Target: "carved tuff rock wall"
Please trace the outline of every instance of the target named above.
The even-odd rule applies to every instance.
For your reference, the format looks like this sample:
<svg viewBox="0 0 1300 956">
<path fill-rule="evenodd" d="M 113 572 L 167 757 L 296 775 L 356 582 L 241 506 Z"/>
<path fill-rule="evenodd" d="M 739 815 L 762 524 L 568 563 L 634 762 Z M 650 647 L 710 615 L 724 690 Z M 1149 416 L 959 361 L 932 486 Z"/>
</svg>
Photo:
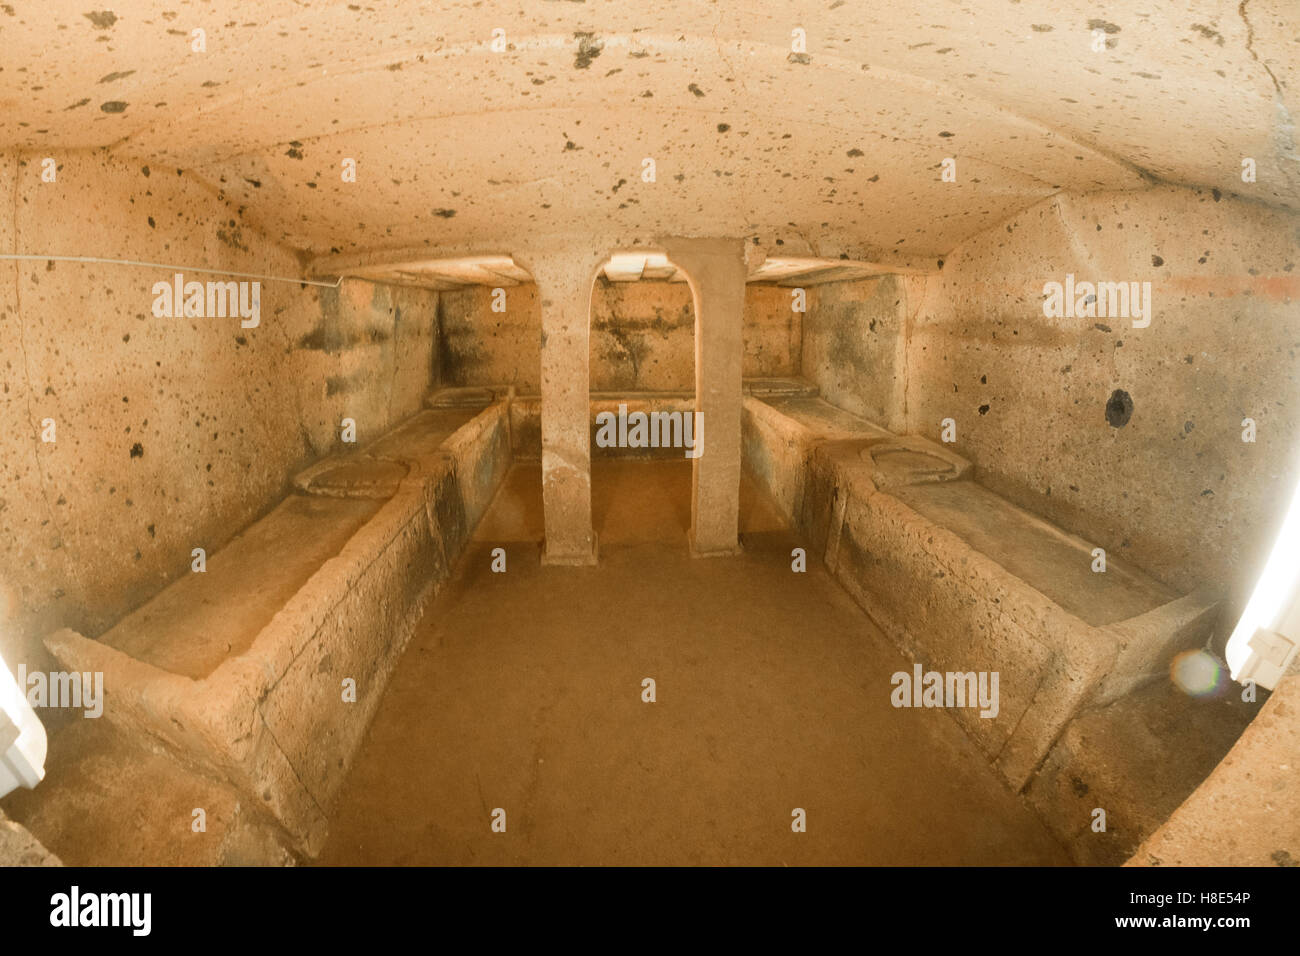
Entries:
<svg viewBox="0 0 1300 956">
<path fill-rule="evenodd" d="M 1148 191 L 1053 197 L 962 243 L 926 278 L 895 276 L 815 287 L 804 323 L 803 370 L 828 400 L 876 421 L 938 440 L 943 419 L 956 422 L 955 450 L 975 463 L 981 482 L 1009 499 L 1137 563 L 1180 591 L 1204 586 L 1228 591 L 1230 609 L 1239 610 L 1261 568 L 1297 477 L 1295 448 L 1300 437 L 1299 325 L 1293 316 L 1300 285 L 1300 217 L 1205 190 L 1167 187 Z M 1083 281 L 1150 281 L 1152 305 L 1149 328 L 1134 328 L 1132 317 L 1045 317 L 1043 285 L 1069 275 Z M 1246 418 L 1255 422 L 1255 441 L 1242 441 Z"/>
<path fill-rule="evenodd" d="M 695 382 L 695 321 L 689 286 L 684 282 L 598 282 L 593 285 L 591 308 L 591 390 L 596 391 L 694 391 Z M 536 393 L 539 389 L 541 317 L 535 284 L 506 288 L 505 311 L 493 312 L 491 287 L 473 286 L 442 293 L 439 309 L 441 374 L 446 385 L 514 385 L 522 393 Z M 749 377 L 780 377 L 800 374 L 801 315 L 790 308 L 790 290 L 768 285 L 751 285 L 746 290 L 744 376 Z"/>
<path fill-rule="evenodd" d="M 154 318 L 154 282 L 172 279 L 173 270 L 49 261 L 0 263 L 0 420 L 8 423 L 0 434 L 0 597 L 8 622 L 0 634 L 0 651 L 13 666 L 45 660 L 37 635 L 64 625 L 95 635 L 190 567 L 193 547 L 212 552 L 286 493 L 291 474 L 335 447 L 341 418 L 354 418 L 361 442 L 418 409 L 435 376 L 437 293 L 348 281 L 338 289 L 263 282 L 260 327 L 244 329 L 239 318 Z M 0 249 L 200 264 L 240 272 L 293 275 L 300 270 L 295 255 L 244 222 L 239 209 L 175 168 L 124 164 L 96 154 L 69 154 L 59 162 L 57 188 L 25 189 L 19 183 L 39 178 L 38 156 L 0 154 Z M 55 442 L 42 441 L 44 420 L 53 419 Z M 186 281 L 228 277 L 194 274 Z"/>
<path fill-rule="evenodd" d="M 453 589 L 467 646 L 522 579 L 538 589 L 488 632 L 509 643 L 556 611 L 555 636 L 582 640 L 518 670 L 563 686 L 547 668 L 608 650 L 611 622 L 658 626 L 656 617 L 608 605 L 583 589 L 616 570 L 616 535 L 598 537 L 588 391 L 642 395 L 644 408 L 691 409 L 710 422 L 709 454 L 691 461 L 688 529 L 654 576 L 705 583 L 688 654 L 666 656 L 695 672 L 697 699 L 746 715 L 701 655 L 774 625 L 770 682 L 812 676 L 806 700 L 867 702 L 889 732 L 888 667 L 899 655 L 1003 674 L 1001 724 L 970 716 L 965 728 L 1020 798 L 1051 818 L 1058 837 L 1090 839 L 1085 815 L 1109 793 L 1123 837 L 1075 858 L 1112 861 L 1149 836 L 1140 861 L 1294 863 L 1297 725 L 1295 666 L 1263 703 L 1244 698 L 1201 648 L 1221 649 L 1300 477 L 1296 0 L 145 2 L 89 11 L 71 0 L 0 3 L 0 650 L 10 665 L 83 669 L 124 677 L 106 727 L 41 713 L 70 732 L 50 751 L 63 762 L 33 793 L 7 799 L 6 812 L 101 854 L 106 818 L 121 826 L 112 845 L 136 847 L 186 786 L 138 784 L 203 763 L 229 791 L 217 804 L 270 813 L 310 855 L 406 645 L 503 486 L 529 517 L 509 578 L 478 564 L 474 588 Z M 478 721 L 509 697 L 488 682 L 510 668 L 472 665 L 425 737 L 434 751 L 390 750 L 375 780 L 432 768 L 440 786 L 474 778 L 467 821 L 487 798 L 467 764 L 441 763 L 446 738 L 471 724 L 519 745 L 537 782 L 546 771 L 509 716 Z M 911 796 L 959 790 L 963 809 L 943 814 L 964 836 L 999 834 L 969 795 L 973 767 L 920 745 L 896 756 L 906 766 L 940 754 L 926 773 L 890 775 L 916 790 L 846 775 L 838 797 L 881 799 L 880 810 L 914 812 Z M 811 561 L 801 583 L 831 574 L 857 601 L 853 615 L 823 617 L 841 592 L 787 600 L 786 542 L 755 574 L 767 537 L 739 548 L 742 487 L 757 502 L 765 481 Z M 258 324 L 234 316 L 157 315 L 154 286 L 186 262 L 190 280 L 295 277 L 261 282 Z M 772 762 L 753 750 L 738 773 L 710 737 L 707 772 L 734 780 L 773 767 L 801 784 L 852 759 L 813 766 Z M 1222 698 L 1205 701 L 1164 679 L 1181 651 L 1210 662 Z M 1138 290 L 1142 307 L 1099 313 L 1100 286 L 1059 309 L 1049 288 L 1090 282 Z M 628 476 L 644 464 L 607 459 L 635 518 L 675 527 Z M 104 741 L 121 716 L 183 759 L 162 775 L 138 741 Z M 66 770 L 86 764 L 130 768 L 112 779 L 121 790 L 81 786 Z M 187 575 L 197 547 L 236 559 L 219 572 Z M 340 683 L 360 675 L 361 707 L 341 711 Z M 661 844 L 675 850 L 686 814 L 673 814 Z M 1110 551 L 1111 571 L 1088 567 L 1092 544 Z M 156 663 L 202 651 L 185 674 Z M 669 260 L 692 284 L 668 279 L 649 254 Z M 791 287 L 806 278 L 807 311 L 792 309 Z M 261 597 L 267 606 L 221 620 L 224 610 Z M 747 746 L 786 739 L 737 727 Z M 281 574 L 279 595 L 255 594 L 260 579 Z M 340 447 L 340 424 L 352 421 L 357 446 Z M 620 836 L 656 834 L 633 817 Z"/>
</svg>

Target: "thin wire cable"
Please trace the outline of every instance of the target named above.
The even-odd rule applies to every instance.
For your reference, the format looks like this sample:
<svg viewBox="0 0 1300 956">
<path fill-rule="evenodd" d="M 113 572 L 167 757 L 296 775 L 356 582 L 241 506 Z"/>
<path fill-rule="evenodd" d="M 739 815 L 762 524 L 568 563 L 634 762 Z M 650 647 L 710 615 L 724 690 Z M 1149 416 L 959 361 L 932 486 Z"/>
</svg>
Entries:
<svg viewBox="0 0 1300 956">
<path fill-rule="evenodd" d="M 94 257 L 23 254 L 0 254 L 0 260 L 17 261 L 56 261 L 101 264 L 113 264 L 232 276 L 242 278 L 293 283 L 331 288 L 339 288 L 344 279 L 353 277 L 341 276 L 333 282 L 329 282 L 309 279 L 235 272 L 226 270 L 131 260 Z"/>
</svg>

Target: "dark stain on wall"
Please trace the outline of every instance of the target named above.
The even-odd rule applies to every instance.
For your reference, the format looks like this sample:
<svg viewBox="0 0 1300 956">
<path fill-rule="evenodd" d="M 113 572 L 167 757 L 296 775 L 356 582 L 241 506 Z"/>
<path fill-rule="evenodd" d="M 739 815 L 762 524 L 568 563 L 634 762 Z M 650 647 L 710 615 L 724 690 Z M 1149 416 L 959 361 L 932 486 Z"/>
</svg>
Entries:
<svg viewBox="0 0 1300 956">
<path fill-rule="evenodd" d="M 680 306 L 652 304 L 647 312 L 642 288 L 613 283 L 603 283 L 595 290 L 591 326 L 591 345 L 593 356 L 592 387 L 596 389 L 629 390 L 653 390 L 668 387 L 689 387 L 694 361 L 694 310 L 689 295 L 683 296 Z M 674 295 L 682 292 L 674 287 Z"/>
<path fill-rule="evenodd" d="M 320 293 L 320 307 L 321 317 L 313 328 L 299 340 L 298 348 L 323 351 L 329 354 L 337 353 L 350 345 L 341 324 L 340 311 L 339 290 L 334 288 L 323 288 Z"/>
<path fill-rule="evenodd" d="M 489 361 L 482 342 L 472 328 L 462 323 L 453 323 L 448 319 L 447 296 L 441 294 L 437 297 L 436 312 L 436 351 L 438 358 L 439 377 L 442 384 L 456 386 L 471 384 L 476 381 L 476 370 Z"/>
<path fill-rule="evenodd" d="M 644 335 L 626 329 L 612 328 L 608 330 L 608 340 L 600 349 L 600 355 L 613 369 L 613 381 L 606 383 L 612 388 L 638 390 L 641 364 L 650 354 L 651 348 Z"/>
<path fill-rule="evenodd" d="M 371 376 L 364 369 L 349 375 L 336 375 L 328 376 L 326 380 L 326 396 L 344 395 L 364 390 Z"/>
<path fill-rule="evenodd" d="M 332 355 L 363 345 L 377 345 L 390 341 L 393 336 L 393 328 L 384 325 L 372 324 L 361 327 L 350 327 L 343 316 L 338 289 L 322 288 L 320 296 L 320 317 L 314 327 L 298 340 L 297 347 L 301 349 L 320 351 Z M 392 314 L 380 286 L 377 286 L 370 303 L 371 312 Z"/>
<path fill-rule="evenodd" d="M 109 29 L 116 23 L 117 19 L 115 13 L 109 10 L 102 11 L 91 11 L 83 14 L 84 17 L 89 20 L 96 29 L 103 30 Z"/>
<path fill-rule="evenodd" d="M 1134 404 L 1130 394 L 1123 390 L 1116 389 L 1112 394 L 1107 402 L 1105 412 L 1108 423 L 1115 428 L 1124 427 L 1129 421 L 1134 409 Z"/>
<path fill-rule="evenodd" d="M 243 251 L 248 251 L 241 229 L 233 219 L 228 221 L 227 226 L 216 230 L 216 237 L 226 246 Z"/>
<path fill-rule="evenodd" d="M 578 40 L 578 50 L 575 56 L 574 68 L 579 69 L 587 69 L 595 58 L 599 57 L 603 49 L 603 41 L 590 32 L 575 32 L 575 36 Z"/>
</svg>

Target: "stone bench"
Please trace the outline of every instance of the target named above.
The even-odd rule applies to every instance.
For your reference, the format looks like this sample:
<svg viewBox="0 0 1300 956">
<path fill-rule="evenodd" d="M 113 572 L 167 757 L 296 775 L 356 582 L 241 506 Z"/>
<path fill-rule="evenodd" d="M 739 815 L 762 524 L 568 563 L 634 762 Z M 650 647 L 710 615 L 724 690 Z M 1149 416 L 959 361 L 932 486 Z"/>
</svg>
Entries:
<svg viewBox="0 0 1300 956">
<path fill-rule="evenodd" d="M 954 708 L 953 715 L 1013 787 L 1022 789 L 1079 708 L 1112 701 L 1164 671 L 1176 650 L 1204 643 L 1216 604 L 1202 593 L 1180 597 L 1121 560 L 1109 557 L 1106 573 L 1092 573 L 1092 546 L 998 496 L 973 481 L 971 465 L 941 445 L 916 436 L 899 436 L 812 396 L 765 400 L 748 396 L 742 417 L 744 465 L 839 581 L 901 649 L 928 671 L 1000 673 L 1000 712 L 996 718 L 981 718 L 975 708 Z"/>
<path fill-rule="evenodd" d="M 329 804 L 342 782 L 393 668 L 428 600 L 442 585 L 509 466 L 508 404 L 499 400 L 488 406 L 429 407 L 360 452 L 324 460 L 296 477 L 294 493 L 209 558 L 205 574 L 187 573 L 95 641 L 64 628 L 44 642 L 67 670 L 104 672 L 106 718 L 159 741 L 186 761 L 192 761 L 256 797 L 285 829 L 297 850 L 313 856 L 324 842 Z M 355 681 L 355 702 L 344 701 L 343 684 Z"/>
</svg>

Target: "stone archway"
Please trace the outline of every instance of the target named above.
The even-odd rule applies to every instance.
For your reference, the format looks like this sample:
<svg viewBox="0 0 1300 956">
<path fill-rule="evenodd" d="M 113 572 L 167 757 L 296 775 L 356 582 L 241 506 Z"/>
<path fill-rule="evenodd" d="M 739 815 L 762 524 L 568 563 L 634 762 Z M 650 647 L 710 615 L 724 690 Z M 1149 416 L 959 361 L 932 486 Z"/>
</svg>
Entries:
<svg viewBox="0 0 1300 956">
<path fill-rule="evenodd" d="M 517 254 L 514 260 L 534 277 L 541 305 L 542 482 L 545 523 L 544 564 L 589 565 L 597 562 L 598 544 L 591 514 L 590 362 L 591 303 L 595 280 L 615 248 L 575 242 L 554 244 Z M 740 433 L 743 304 L 746 272 L 744 240 L 667 238 L 655 244 L 684 273 L 691 289 L 695 318 L 695 408 L 703 425 L 703 452 L 693 462 L 690 544 L 692 555 L 705 556 L 732 554 L 739 550 L 738 525 L 741 452 Z"/>
</svg>

